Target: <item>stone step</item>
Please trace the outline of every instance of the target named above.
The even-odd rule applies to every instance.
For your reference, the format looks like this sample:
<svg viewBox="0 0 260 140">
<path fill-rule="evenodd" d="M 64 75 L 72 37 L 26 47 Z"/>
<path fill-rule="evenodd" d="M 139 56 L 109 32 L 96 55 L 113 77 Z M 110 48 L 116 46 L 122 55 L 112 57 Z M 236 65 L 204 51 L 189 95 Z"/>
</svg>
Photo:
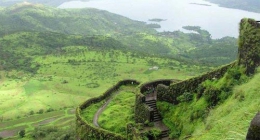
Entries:
<svg viewBox="0 0 260 140">
<path fill-rule="evenodd" d="M 144 102 L 147 104 L 156 104 L 156 102 Z"/>
<path fill-rule="evenodd" d="M 159 117 L 157 118 L 153 118 L 154 121 L 161 121 L 163 119 Z"/>
<path fill-rule="evenodd" d="M 146 100 L 146 102 L 156 102 L 156 100 L 152 99 L 150 100 Z"/>
<path fill-rule="evenodd" d="M 146 102 L 146 104 L 151 105 L 156 105 L 156 102 Z"/>
<path fill-rule="evenodd" d="M 160 137 L 160 138 L 164 138 L 169 136 L 169 130 L 165 130 L 161 132 Z"/>
<path fill-rule="evenodd" d="M 160 113 L 159 112 L 154 110 L 154 115 L 159 115 L 160 117 Z"/>
<path fill-rule="evenodd" d="M 155 122 L 163 120 L 160 118 L 155 118 L 154 121 Z"/>
<path fill-rule="evenodd" d="M 147 105 L 150 107 L 154 109 L 156 108 L 156 105 Z"/>
</svg>

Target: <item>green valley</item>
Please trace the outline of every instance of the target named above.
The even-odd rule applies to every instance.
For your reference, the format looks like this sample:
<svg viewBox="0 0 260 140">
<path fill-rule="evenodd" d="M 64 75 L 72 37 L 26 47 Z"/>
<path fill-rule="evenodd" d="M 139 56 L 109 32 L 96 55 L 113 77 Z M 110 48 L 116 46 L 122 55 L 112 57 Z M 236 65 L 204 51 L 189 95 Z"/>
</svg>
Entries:
<svg viewBox="0 0 260 140">
<path fill-rule="evenodd" d="M 181 81 L 188 81 L 193 78 L 197 78 L 210 71 L 218 71 L 222 65 L 232 63 L 244 53 L 238 52 L 237 38 L 227 37 L 212 40 L 210 33 L 197 26 L 185 26 L 184 29 L 193 31 L 196 33 L 184 33 L 180 31 L 166 32 L 158 32 L 147 24 L 104 11 L 90 8 L 80 9 L 58 9 L 37 4 L 23 3 L 0 9 L 0 134 L 0 138 L 12 140 L 19 139 L 27 140 L 36 139 L 61 139 L 66 140 L 91 138 L 96 139 L 102 137 L 106 139 L 114 137 L 125 139 L 126 135 L 132 138 L 132 134 L 139 134 L 143 133 L 142 138 L 159 136 L 162 131 L 155 128 L 158 124 L 145 120 L 143 124 L 135 124 L 139 101 L 143 101 L 141 94 L 146 95 L 157 90 L 157 85 L 164 84 L 165 88 L 180 84 Z M 215 79 L 209 76 L 199 87 L 206 92 L 194 94 L 187 91 L 174 100 L 179 103 L 175 105 L 163 101 L 157 101 L 158 112 L 154 112 L 150 116 L 157 113 L 161 115 L 164 124 L 162 128 L 169 128 L 170 139 L 205 139 L 214 138 L 218 139 L 227 138 L 241 139 L 245 137 L 249 122 L 257 110 L 258 103 L 253 95 L 257 96 L 257 80 L 259 76 L 259 71 L 253 76 L 246 76 L 243 68 L 235 67 L 229 70 L 223 69 L 216 77 L 223 74 L 223 78 Z M 227 121 L 231 122 L 233 127 L 239 126 L 234 130 L 222 132 L 218 130 L 222 127 L 227 129 L 228 125 L 222 125 Z M 94 116 L 103 105 L 108 104 L 99 115 L 97 122 L 99 127 L 93 123 Z M 169 93 L 161 98 L 171 99 L 176 97 Z M 250 61 L 251 65 L 256 66 L 257 64 Z M 240 119 L 245 120 L 240 125 Z M 241 118 L 234 116 L 246 116 Z M 235 107 L 230 110 L 229 106 Z M 158 89 L 158 100 L 160 92 Z M 219 120 L 216 126 L 216 120 Z"/>
</svg>

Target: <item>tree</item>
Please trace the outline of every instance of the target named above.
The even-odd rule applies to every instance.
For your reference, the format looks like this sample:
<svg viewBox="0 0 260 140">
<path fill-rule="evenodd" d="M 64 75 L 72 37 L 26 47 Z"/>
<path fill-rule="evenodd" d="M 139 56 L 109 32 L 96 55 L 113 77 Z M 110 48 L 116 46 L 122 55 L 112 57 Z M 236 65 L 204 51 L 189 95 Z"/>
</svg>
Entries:
<svg viewBox="0 0 260 140">
<path fill-rule="evenodd" d="M 18 133 L 21 138 L 23 138 L 25 135 L 25 130 L 24 129 L 18 132 Z"/>
<path fill-rule="evenodd" d="M 38 114 L 42 114 L 44 111 L 45 110 L 41 109 L 38 111 Z"/>
<path fill-rule="evenodd" d="M 34 111 L 32 109 L 29 114 L 29 115 L 33 115 L 34 113 Z"/>
</svg>

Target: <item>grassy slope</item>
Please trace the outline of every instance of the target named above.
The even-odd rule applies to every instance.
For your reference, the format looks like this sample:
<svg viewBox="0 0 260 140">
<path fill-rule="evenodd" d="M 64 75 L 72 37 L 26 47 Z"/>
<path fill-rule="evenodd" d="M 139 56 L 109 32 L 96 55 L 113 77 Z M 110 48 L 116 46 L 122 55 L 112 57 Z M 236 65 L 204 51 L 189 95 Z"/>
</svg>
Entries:
<svg viewBox="0 0 260 140">
<path fill-rule="evenodd" d="M 80 103 L 90 98 L 100 95 L 119 80 L 131 78 L 137 79 L 143 82 L 164 78 L 170 78 L 185 79 L 197 74 L 208 69 L 207 67 L 189 66 L 171 59 L 151 57 L 140 57 L 130 53 L 124 53 L 120 51 L 106 51 L 102 52 L 93 50 L 89 50 L 82 46 L 73 46 L 63 48 L 70 51 L 60 56 L 53 55 L 39 56 L 34 58 L 34 63 L 38 63 L 41 64 L 37 74 L 33 75 L 27 74 L 20 71 L 13 71 L 7 72 L 1 71 L 3 80 L 0 87 L 0 95 L 1 93 L 0 106 L 1 116 L 4 120 L 4 124 L 7 120 L 11 121 L 20 120 L 19 117 L 29 117 L 32 110 L 36 114 L 41 109 L 45 112 L 49 109 L 59 110 L 64 108 L 77 106 Z M 29 118 L 20 123 L 15 123 L 16 126 L 20 126 L 24 124 L 32 124 Z M 85 59 L 79 65 L 75 65 L 68 62 L 72 59 L 77 61 Z M 154 63 L 159 67 L 159 71 L 149 71 L 148 68 L 152 67 Z M 78 52 L 79 48 L 85 48 L 84 52 Z M 25 127 L 28 132 L 33 129 L 32 127 Z M 60 122 L 48 124 L 61 125 L 63 124 Z M 7 127 L 3 127 L 0 131 L 8 128 Z M 68 83 L 64 83 L 65 79 Z M 61 118 L 66 116 L 62 115 Z M 69 125 L 68 123 L 63 126 Z"/>
<path fill-rule="evenodd" d="M 260 102 L 258 99 L 260 97 L 259 93 L 260 83 L 259 84 L 260 72 L 247 82 L 247 83 L 234 87 L 232 91 L 232 95 L 225 101 L 221 104 L 212 109 L 207 109 L 207 103 L 204 97 L 201 98 L 197 101 L 194 100 L 190 103 L 183 103 L 177 106 L 173 106 L 167 103 L 160 103 L 161 109 L 166 110 L 170 112 L 165 114 L 165 121 L 172 130 L 175 130 L 174 125 L 182 128 L 181 132 L 172 131 L 172 136 L 176 135 L 177 133 L 181 134 L 180 137 L 182 139 L 186 137 L 190 137 L 190 139 L 198 140 L 219 139 L 233 139 L 240 140 L 245 139 L 246 135 L 250 122 L 254 116 L 259 110 L 259 106 Z M 179 117 L 174 117 L 177 115 Z M 178 124 L 182 123 L 182 125 Z"/>
<path fill-rule="evenodd" d="M 135 122 L 134 121 L 134 109 L 135 99 L 135 95 L 133 92 L 135 88 L 136 87 L 123 87 L 118 91 L 119 93 L 114 96 L 111 101 L 108 105 L 104 111 L 100 116 L 98 120 L 99 125 L 103 128 L 114 132 L 123 134 L 124 136 L 126 133 L 126 124 Z"/>
<path fill-rule="evenodd" d="M 2 116 L 8 118 L 27 114 L 32 109 L 35 113 L 40 109 L 48 110 L 48 108 L 59 109 L 59 108 L 75 106 L 79 103 L 89 98 L 97 96 L 103 93 L 108 88 L 117 82 L 118 80 L 132 78 L 140 80 L 143 82 L 160 78 L 172 78 L 183 79 L 188 78 L 202 71 L 207 70 L 207 67 L 203 68 L 195 66 L 188 66 L 173 60 L 162 58 L 145 57 L 141 58 L 138 56 L 133 57 L 131 53 L 126 54 L 122 52 L 118 51 L 102 52 L 92 51 L 85 49 L 84 52 L 77 52 L 77 47 L 67 47 L 70 51 L 61 56 L 52 56 L 54 55 L 40 56 L 35 58 L 34 63 L 42 64 L 37 74 L 32 77 L 16 71 L 6 73 L 7 78 L 2 84 L 0 91 L 3 97 L 1 98 L 2 102 L 0 107 L 2 112 Z M 155 66 L 150 61 L 161 68 L 157 71 L 149 71 L 148 68 Z M 70 64 L 68 61 L 72 59 L 76 61 L 85 60 L 76 65 Z M 6 108 L 11 105 L 13 109 L 8 109 Z M 63 83 L 65 79 L 69 83 Z M 97 85 L 97 87 L 92 87 L 91 85 Z M 31 106 L 32 102 L 36 105 Z"/>
<path fill-rule="evenodd" d="M 97 96 L 101 94 L 119 80 L 129 78 L 133 78 L 145 82 L 152 80 L 164 78 L 170 78 L 185 79 L 207 70 L 208 68 L 180 62 L 174 59 L 159 57 L 154 52 L 158 51 L 162 54 L 170 52 L 174 54 L 182 51 L 196 48 L 197 42 L 189 43 L 191 37 L 181 33 L 174 33 L 174 35 L 154 35 L 154 30 L 147 28 L 145 24 L 138 22 L 102 11 L 92 9 L 74 10 L 68 11 L 34 5 L 21 6 L 17 5 L 3 10 L 0 14 L 1 18 L 1 26 L 0 31 L 5 35 L 0 39 L 1 43 L 0 45 L 1 51 L 0 68 L 12 65 L 11 69 L 17 69 L 15 70 L 1 71 L 0 91 L 1 95 L 0 104 L 0 114 L 4 121 L 28 116 L 32 110 L 35 113 L 41 109 L 45 112 L 49 109 L 59 110 L 68 107 L 74 107 L 89 98 Z M 79 35 L 65 35 L 68 34 L 82 34 L 94 34 L 99 33 L 111 36 L 117 40 L 103 36 L 87 37 Z M 18 30 L 27 30 L 29 29 L 36 30 L 45 32 L 24 32 L 12 33 Z M 115 20 L 121 26 L 115 26 L 108 21 L 109 17 Z M 159 66 L 159 71 L 150 71 L 147 69 L 153 66 Z M 20 70 L 33 70 L 34 75 Z M 131 51 L 143 48 L 144 53 Z M 65 33 L 65 34 L 46 32 L 44 31 L 55 31 Z M 81 14 L 92 15 L 84 17 L 74 15 L 83 15 Z M 88 43 L 94 38 L 93 43 Z M 56 18 L 63 22 L 57 22 Z M 30 123 L 30 120 L 22 123 Z M 100 24 L 94 22 L 98 20 Z M 129 50 L 124 48 L 128 46 Z M 57 27 L 52 25 L 60 25 Z M 115 46 L 117 50 L 113 50 Z"/>
<path fill-rule="evenodd" d="M 42 5 L 23 4 L 19 4 L 11 7 L 4 8 L 0 14 L 1 21 L 0 22 L 0 35 L 6 35 L 18 31 L 23 31 L 56 32 L 64 34 L 93 35 L 105 35 L 113 38 L 122 43 L 128 50 L 151 54 L 177 58 L 182 58 L 189 61 L 215 65 L 225 64 L 235 59 L 234 55 L 236 54 L 236 39 L 233 38 L 225 39 L 225 44 L 221 44 L 216 40 L 212 40 L 209 33 L 197 27 L 196 31 L 200 32 L 202 34 L 185 34 L 177 31 L 170 33 L 157 33 L 153 28 L 148 28 L 146 24 L 142 22 L 134 21 L 124 17 L 104 11 L 95 9 L 59 9 L 50 7 L 46 7 Z M 214 52 L 216 51 L 215 47 L 218 48 L 219 56 L 215 56 L 209 60 L 218 60 L 217 62 L 213 61 L 207 61 L 206 57 L 201 58 L 199 52 L 205 48 L 209 52 Z M 232 55 L 226 55 L 227 50 L 228 50 Z M 195 50 L 191 53 L 186 53 L 191 50 Z M 235 51 L 229 51 L 231 48 Z"/>
<path fill-rule="evenodd" d="M 51 7 L 47 7 L 42 5 L 28 4 L 18 4 L 13 6 L 4 8 L 0 15 L 1 19 L 0 23 L 1 23 L 0 30 L 2 34 L 4 34 L 16 31 L 50 31 L 68 34 L 77 34 L 90 35 L 97 34 L 102 35 L 106 34 L 107 35 L 138 32 L 142 32 L 147 31 L 151 33 L 156 33 L 152 28 L 148 28 L 144 22 L 134 21 L 128 18 L 101 10 L 89 8 L 79 9 L 60 9 Z"/>
</svg>

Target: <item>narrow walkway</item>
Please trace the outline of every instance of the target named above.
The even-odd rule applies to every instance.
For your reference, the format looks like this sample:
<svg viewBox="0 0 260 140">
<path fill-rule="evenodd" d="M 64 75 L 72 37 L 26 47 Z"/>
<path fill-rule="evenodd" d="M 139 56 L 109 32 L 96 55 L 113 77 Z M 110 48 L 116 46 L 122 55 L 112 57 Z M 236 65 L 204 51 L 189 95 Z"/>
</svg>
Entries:
<svg viewBox="0 0 260 140">
<path fill-rule="evenodd" d="M 97 112 L 95 114 L 93 119 L 93 123 L 96 127 L 100 127 L 98 123 L 98 119 L 100 115 L 111 101 L 114 95 L 119 94 L 119 91 L 116 92 L 116 93 L 109 98 L 103 106 L 99 108 Z"/>
<path fill-rule="evenodd" d="M 168 140 L 169 138 L 169 129 L 162 121 L 162 117 L 159 113 L 156 106 L 157 98 L 157 93 L 156 91 L 152 93 L 146 95 L 146 99 L 145 100 L 147 101 L 145 101 L 148 106 L 154 110 L 154 115 L 151 117 L 153 117 L 154 127 L 155 127 L 161 130 L 160 138 L 163 140 Z"/>
</svg>

